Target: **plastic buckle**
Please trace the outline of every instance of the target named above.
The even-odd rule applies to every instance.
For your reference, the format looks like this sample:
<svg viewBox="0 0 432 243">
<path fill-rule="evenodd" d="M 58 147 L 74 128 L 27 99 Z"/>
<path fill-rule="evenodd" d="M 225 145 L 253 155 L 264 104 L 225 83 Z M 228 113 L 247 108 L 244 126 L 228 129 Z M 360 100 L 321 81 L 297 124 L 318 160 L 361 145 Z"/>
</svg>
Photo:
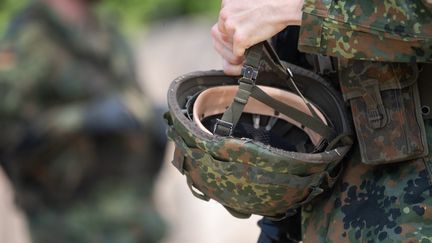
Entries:
<svg viewBox="0 0 432 243">
<path fill-rule="evenodd" d="M 383 126 L 384 115 L 381 108 L 380 110 L 379 107 L 374 109 L 369 109 L 367 113 L 369 123 L 373 129 L 375 129 L 382 128 Z"/>
<path fill-rule="evenodd" d="M 216 119 L 216 121 L 213 132 L 215 134 L 223 136 L 230 136 L 232 135 L 233 125 L 232 123 L 224 121 L 220 119 Z M 226 129 L 228 130 L 228 133 L 226 133 Z M 221 129 L 221 127 L 224 128 L 226 128 L 225 129 Z"/>
<path fill-rule="evenodd" d="M 244 79 L 252 80 L 254 83 L 257 78 L 258 74 L 258 69 L 257 69 L 253 67 L 248 65 L 244 65 L 242 68 L 241 73 Z"/>
</svg>

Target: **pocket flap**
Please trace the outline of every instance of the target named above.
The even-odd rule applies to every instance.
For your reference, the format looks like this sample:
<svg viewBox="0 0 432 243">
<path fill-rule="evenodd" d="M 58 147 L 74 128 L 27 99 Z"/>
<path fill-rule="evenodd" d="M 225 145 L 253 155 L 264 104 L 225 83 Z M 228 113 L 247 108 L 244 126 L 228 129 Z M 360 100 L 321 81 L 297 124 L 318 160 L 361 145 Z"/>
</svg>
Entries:
<svg viewBox="0 0 432 243">
<path fill-rule="evenodd" d="M 371 62 L 363 62 L 354 68 L 349 72 L 342 73 L 340 79 L 341 88 L 343 95 L 345 101 L 355 98 L 362 97 L 369 91 L 371 90 L 371 87 L 376 85 L 379 90 L 382 91 L 394 89 L 403 89 L 416 83 L 419 71 L 416 64 L 410 65 L 402 65 L 398 63 L 390 63 L 380 68 L 374 68 L 373 63 Z M 378 81 L 372 81 L 370 80 L 380 80 Z"/>
</svg>

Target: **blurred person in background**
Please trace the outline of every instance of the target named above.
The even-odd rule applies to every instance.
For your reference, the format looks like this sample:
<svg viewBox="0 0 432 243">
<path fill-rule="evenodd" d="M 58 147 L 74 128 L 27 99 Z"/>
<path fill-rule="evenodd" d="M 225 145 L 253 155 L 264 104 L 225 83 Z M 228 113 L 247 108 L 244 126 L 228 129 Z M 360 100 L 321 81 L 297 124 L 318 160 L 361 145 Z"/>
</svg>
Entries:
<svg viewBox="0 0 432 243">
<path fill-rule="evenodd" d="M 155 209 L 151 197 L 154 176 L 159 168 L 165 142 L 160 140 L 156 133 L 159 123 L 155 121 L 153 109 L 136 80 L 134 67 L 128 47 L 112 25 L 96 16 L 93 10 L 96 0 L 32 0 L 25 9 L 15 16 L 0 44 L 0 162 L 13 182 L 17 203 L 25 212 L 28 218 L 32 239 L 34 243 L 69 242 L 83 243 L 96 242 L 146 243 L 157 242 L 162 238 L 164 230 L 163 223 Z"/>
</svg>

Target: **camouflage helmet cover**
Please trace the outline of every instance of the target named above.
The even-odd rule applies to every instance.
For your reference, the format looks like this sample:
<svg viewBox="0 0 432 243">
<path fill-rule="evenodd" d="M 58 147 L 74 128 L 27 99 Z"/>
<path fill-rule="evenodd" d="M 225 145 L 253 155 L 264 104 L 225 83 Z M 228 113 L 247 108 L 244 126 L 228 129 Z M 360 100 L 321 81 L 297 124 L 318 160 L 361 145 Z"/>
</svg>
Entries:
<svg viewBox="0 0 432 243">
<path fill-rule="evenodd" d="M 175 143 L 176 149 L 174 155 L 173 164 L 186 176 L 188 185 L 195 196 L 205 200 L 213 199 L 224 205 L 235 217 L 247 217 L 252 214 L 274 217 L 283 217 L 289 209 L 293 209 L 309 201 L 333 185 L 341 169 L 340 162 L 351 147 L 351 128 L 342 97 L 321 77 L 309 71 L 287 63 L 282 64 L 267 43 L 253 47 L 264 55 L 255 58 L 259 71 L 255 82 L 269 87 L 294 93 L 298 90 L 302 99 L 306 98 L 325 118 L 327 122 L 320 122 L 333 131 L 331 138 L 327 138 L 325 145 L 320 147 L 314 143 L 314 150 L 288 150 L 250 138 L 240 137 L 229 133 L 225 136 L 209 133 L 193 119 L 194 102 L 202 92 L 216 87 L 231 87 L 242 83 L 242 78 L 227 76 L 221 71 L 196 72 L 181 76 L 173 81 L 168 92 L 169 112 L 165 115 L 169 125 L 168 135 Z M 302 137 L 290 135 L 282 138 L 296 145 L 305 141 Z M 292 86 L 288 81 L 290 75 L 286 74 L 287 67 L 295 78 L 297 85 Z M 300 128 L 308 129 L 311 123 L 300 119 Z M 314 120 L 313 115 L 303 112 L 308 120 Z M 255 53 L 249 51 L 246 64 Z M 281 111 L 275 108 L 275 115 Z"/>
</svg>

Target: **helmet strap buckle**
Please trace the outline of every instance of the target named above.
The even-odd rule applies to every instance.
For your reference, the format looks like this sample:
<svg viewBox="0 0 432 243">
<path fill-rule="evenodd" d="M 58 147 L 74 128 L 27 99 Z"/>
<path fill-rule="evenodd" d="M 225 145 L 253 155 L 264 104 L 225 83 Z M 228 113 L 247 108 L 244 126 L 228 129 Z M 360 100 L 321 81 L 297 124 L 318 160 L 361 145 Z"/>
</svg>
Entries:
<svg viewBox="0 0 432 243">
<path fill-rule="evenodd" d="M 250 80 L 253 83 L 251 84 L 255 84 L 255 80 L 257 79 L 258 73 L 259 72 L 258 68 L 256 68 L 252 66 L 248 65 L 244 65 L 242 68 L 241 73 L 242 77 L 243 75 L 242 79 Z"/>
<path fill-rule="evenodd" d="M 216 134 L 223 136 L 230 136 L 232 135 L 233 127 L 233 123 L 228 122 L 220 119 L 216 119 L 216 124 L 215 124 L 213 133 Z"/>
</svg>

